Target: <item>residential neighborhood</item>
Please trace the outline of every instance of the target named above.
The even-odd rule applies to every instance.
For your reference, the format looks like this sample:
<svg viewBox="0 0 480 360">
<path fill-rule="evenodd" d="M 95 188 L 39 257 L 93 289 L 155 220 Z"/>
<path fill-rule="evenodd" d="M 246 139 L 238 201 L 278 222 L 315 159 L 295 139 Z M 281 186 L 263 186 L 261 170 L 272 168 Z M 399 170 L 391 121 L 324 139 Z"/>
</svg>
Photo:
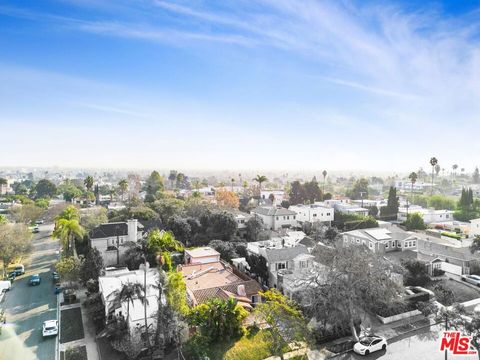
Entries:
<svg viewBox="0 0 480 360">
<path fill-rule="evenodd" d="M 395 360 L 480 359 L 480 166 L 479 153 L 480 55 L 479 3 L 475 1 L 427 0 L 422 2 L 349 0 L 205 1 L 166 0 L 22 1 L 5 0 L 0 6 L 0 176 L 0 360 Z"/>
</svg>

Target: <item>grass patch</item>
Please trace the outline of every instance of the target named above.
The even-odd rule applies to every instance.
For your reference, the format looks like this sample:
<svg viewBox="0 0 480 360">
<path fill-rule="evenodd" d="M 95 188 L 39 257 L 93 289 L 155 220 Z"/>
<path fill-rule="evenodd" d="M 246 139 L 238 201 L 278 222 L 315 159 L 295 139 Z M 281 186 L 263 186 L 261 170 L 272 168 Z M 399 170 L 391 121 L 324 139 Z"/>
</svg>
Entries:
<svg viewBox="0 0 480 360">
<path fill-rule="evenodd" d="M 78 340 L 84 338 L 84 331 L 82 321 L 81 308 L 71 308 L 73 309 L 61 310 L 61 334 L 60 343 L 66 343 L 72 341 Z"/>
<path fill-rule="evenodd" d="M 446 288 L 451 289 L 455 297 L 454 302 L 458 302 L 460 303 L 472 300 L 480 297 L 480 291 L 465 284 L 454 280 L 444 279 L 434 284 L 440 284 Z"/>
<path fill-rule="evenodd" d="M 72 348 L 66 350 L 65 353 L 65 360 L 88 360 L 86 348 L 86 346 L 82 346 L 78 347 Z"/>
<path fill-rule="evenodd" d="M 261 330 L 250 334 L 242 336 L 241 338 L 235 341 L 212 344 L 209 355 L 210 359 L 215 360 L 262 360 L 273 355 L 270 350 L 271 346 L 271 342 L 270 335 L 268 330 Z M 284 352 L 289 351 L 288 346 L 285 344 Z"/>
</svg>

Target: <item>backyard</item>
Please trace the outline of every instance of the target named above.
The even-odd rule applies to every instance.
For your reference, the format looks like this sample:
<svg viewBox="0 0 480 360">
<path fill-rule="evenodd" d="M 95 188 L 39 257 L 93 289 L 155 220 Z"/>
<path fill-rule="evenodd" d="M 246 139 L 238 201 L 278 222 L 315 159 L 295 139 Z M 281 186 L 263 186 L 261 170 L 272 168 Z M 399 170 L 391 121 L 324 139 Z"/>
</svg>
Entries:
<svg viewBox="0 0 480 360">
<path fill-rule="evenodd" d="M 454 302 L 460 303 L 472 300 L 480 297 L 480 290 L 459 281 L 447 278 L 440 281 L 433 283 L 438 284 L 442 286 L 446 289 L 450 289 L 454 295 Z"/>
</svg>

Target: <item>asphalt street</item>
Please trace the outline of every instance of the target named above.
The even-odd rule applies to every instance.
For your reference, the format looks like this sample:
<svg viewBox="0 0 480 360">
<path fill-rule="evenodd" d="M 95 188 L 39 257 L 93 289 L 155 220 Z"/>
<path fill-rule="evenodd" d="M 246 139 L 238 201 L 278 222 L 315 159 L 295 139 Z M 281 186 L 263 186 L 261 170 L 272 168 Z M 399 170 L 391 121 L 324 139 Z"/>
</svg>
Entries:
<svg viewBox="0 0 480 360">
<path fill-rule="evenodd" d="M 53 229 L 53 225 L 40 225 L 40 233 L 34 234 L 33 243 L 33 250 L 30 256 L 23 261 L 26 274 L 16 279 L 12 285 L 12 289 L 7 293 L 1 306 L 5 309 L 7 322 L 3 329 L 3 333 L 0 337 L 0 360 L 11 360 L 15 359 L 30 360 L 55 360 L 57 337 L 43 338 L 42 333 L 42 325 L 45 320 L 57 319 L 57 301 L 51 275 L 52 267 L 58 256 L 56 252 L 59 246 L 58 241 L 54 240 L 49 236 Z M 28 286 L 29 275 L 40 273 L 41 281 L 40 286 Z"/>
<path fill-rule="evenodd" d="M 404 337 L 392 343 L 389 343 L 386 350 L 370 354 L 367 356 L 362 356 L 351 352 L 335 358 L 338 360 L 351 360 L 355 359 L 370 360 L 377 360 L 375 359 L 388 360 L 441 360 L 445 359 L 445 354 L 439 350 L 440 346 L 440 339 L 443 329 L 439 324 L 425 329 L 421 329 Z M 447 359 L 462 360 L 474 360 L 479 358 L 476 355 L 472 356 L 462 356 L 456 355 L 454 356 L 449 354 Z"/>
</svg>

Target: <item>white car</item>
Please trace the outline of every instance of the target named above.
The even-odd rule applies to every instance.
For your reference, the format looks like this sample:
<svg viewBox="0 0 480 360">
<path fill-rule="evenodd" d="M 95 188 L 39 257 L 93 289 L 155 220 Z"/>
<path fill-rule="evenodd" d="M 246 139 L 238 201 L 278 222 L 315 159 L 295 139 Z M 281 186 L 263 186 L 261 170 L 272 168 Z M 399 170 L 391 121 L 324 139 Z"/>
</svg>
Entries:
<svg viewBox="0 0 480 360">
<path fill-rule="evenodd" d="M 59 334 L 58 333 L 58 321 L 56 320 L 48 320 L 43 323 L 43 329 L 42 331 L 43 337 L 51 336 Z"/>
<path fill-rule="evenodd" d="M 461 280 L 469 283 L 480 287 L 480 276 L 476 275 L 463 275 Z"/>
<path fill-rule="evenodd" d="M 353 350 L 357 353 L 361 355 L 367 355 L 374 352 L 381 350 L 385 350 L 387 346 L 387 341 L 384 337 L 378 336 L 370 336 L 359 339 L 361 340 L 355 344 Z"/>
</svg>

